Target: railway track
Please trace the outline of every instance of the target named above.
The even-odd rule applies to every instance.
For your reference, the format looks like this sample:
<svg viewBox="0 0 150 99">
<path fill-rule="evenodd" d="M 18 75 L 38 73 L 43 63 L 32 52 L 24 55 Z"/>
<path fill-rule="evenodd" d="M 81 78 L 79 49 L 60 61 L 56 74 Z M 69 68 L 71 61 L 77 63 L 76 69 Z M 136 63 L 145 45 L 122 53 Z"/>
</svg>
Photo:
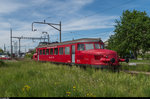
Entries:
<svg viewBox="0 0 150 99">
<path fill-rule="evenodd" d="M 141 74 L 150 75 L 150 72 L 146 72 L 134 71 L 123 70 L 123 72 L 130 74 Z"/>
</svg>

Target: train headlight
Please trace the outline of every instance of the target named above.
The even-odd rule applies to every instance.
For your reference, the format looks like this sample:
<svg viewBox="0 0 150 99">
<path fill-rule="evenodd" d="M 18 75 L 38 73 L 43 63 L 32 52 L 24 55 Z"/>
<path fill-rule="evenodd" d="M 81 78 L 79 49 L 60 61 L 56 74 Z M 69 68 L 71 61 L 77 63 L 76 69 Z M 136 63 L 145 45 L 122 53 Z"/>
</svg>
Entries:
<svg viewBox="0 0 150 99">
<path fill-rule="evenodd" d="M 108 58 L 108 56 L 106 55 L 104 55 L 104 58 Z"/>
</svg>

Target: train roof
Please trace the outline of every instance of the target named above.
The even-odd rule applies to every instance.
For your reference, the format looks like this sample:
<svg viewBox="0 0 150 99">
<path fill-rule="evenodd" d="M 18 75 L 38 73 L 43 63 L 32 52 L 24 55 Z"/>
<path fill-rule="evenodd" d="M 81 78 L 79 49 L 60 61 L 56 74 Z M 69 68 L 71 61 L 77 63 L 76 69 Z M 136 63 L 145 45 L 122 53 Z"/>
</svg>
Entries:
<svg viewBox="0 0 150 99">
<path fill-rule="evenodd" d="M 60 42 L 62 43 L 55 43 L 57 42 L 53 43 L 48 43 L 44 45 L 38 45 L 37 48 L 48 47 L 50 47 L 60 45 L 72 44 L 76 43 L 87 42 L 101 42 L 103 41 L 99 38 L 81 38 L 83 39 L 78 39 L 70 41 Z"/>
</svg>

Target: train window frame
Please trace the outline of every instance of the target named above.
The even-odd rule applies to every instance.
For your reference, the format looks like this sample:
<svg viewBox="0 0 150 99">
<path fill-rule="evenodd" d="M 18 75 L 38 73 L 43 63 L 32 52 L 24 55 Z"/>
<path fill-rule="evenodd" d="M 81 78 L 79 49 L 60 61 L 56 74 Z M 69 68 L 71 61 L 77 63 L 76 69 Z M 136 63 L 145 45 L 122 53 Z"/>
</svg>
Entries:
<svg viewBox="0 0 150 99">
<path fill-rule="evenodd" d="M 94 49 L 94 44 L 93 43 L 87 43 L 85 44 L 85 50 L 91 50 L 91 47 L 89 47 L 89 46 L 87 47 L 87 45 L 91 45 L 92 44 L 92 46 L 93 48 L 92 49 Z M 88 49 L 87 49 L 88 48 Z"/>
<path fill-rule="evenodd" d="M 54 49 L 52 47 L 50 50 L 50 55 L 54 55 Z"/>
<path fill-rule="evenodd" d="M 104 44 L 102 44 L 100 45 L 101 49 L 104 49 Z"/>
<path fill-rule="evenodd" d="M 40 55 L 44 54 L 42 53 L 42 49 L 40 50 L 38 51 L 40 51 Z"/>
<path fill-rule="evenodd" d="M 95 43 L 95 45 L 94 43 L 95 49 L 101 49 L 101 47 L 99 43 Z M 99 48 L 96 48 L 96 45 L 99 45 Z"/>
<path fill-rule="evenodd" d="M 45 49 L 43 49 L 43 53 L 41 54 L 45 55 Z"/>
<path fill-rule="evenodd" d="M 59 47 L 59 55 L 63 55 L 63 47 Z"/>
<path fill-rule="evenodd" d="M 85 44 L 81 43 L 80 44 L 77 44 L 77 49 L 78 51 L 84 51 L 85 50 Z M 82 49 L 80 48 L 81 46 L 78 45 L 83 45 L 82 48 L 84 48 L 84 49 Z M 80 48 L 80 49 L 79 49 Z"/>
<path fill-rule="evenodd" d="M 65 55 L 70 55 L 70 47 L 68 46 L 66 47 L 65 48 Z M 69 53 L 67 49 L 67 48 L 69 48 Z"/>
<path fill-rule="evenodd" d="M 46 55 L 49 55 L 49 49 L 46 49 Z"/>
<path fill-rule="evenodd" d="M 58 55 L 58 48 L 54 48 L 54 55 Z"/>
</svg>

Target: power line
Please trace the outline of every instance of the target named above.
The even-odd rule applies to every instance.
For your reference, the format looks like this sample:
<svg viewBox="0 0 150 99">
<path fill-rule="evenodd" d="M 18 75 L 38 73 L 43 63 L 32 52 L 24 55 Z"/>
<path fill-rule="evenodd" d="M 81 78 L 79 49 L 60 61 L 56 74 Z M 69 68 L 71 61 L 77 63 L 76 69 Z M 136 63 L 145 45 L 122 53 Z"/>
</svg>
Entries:
<svg viewBox="0 0 150 99">
<path fill-rule="evenodd" d="M 80 19 L 86 18 L 90 16 L 96 15 L 96 14 L 100 13 L 101 11 L 101 13 L 105 11 L 113 9 L 121 6 L 132 2 L 134 0 L 130 0 L 121 4 L 112 6 L 113 7 L 107 8 L 105 9 L 100 11 L 100 12 L 99 11 L 94 14 L 89 15 L 85 16 L 82 18 Z"/>
<path fill-rule="evenodd" d="M 101 34 L 97 33 L 93 35 L 93 33 L 87 34 L 78 35 L 77 37 L 82 36 L 87 36 L 91 35 L 96 36 L 102 36 L 107 35 L 105 34 L 107 33 L 111 33 L 112 32 L 107 32 L 105 33 L 103 34 Z M 62 39 L 67 39 L 69 37 L 66 37 Z M 105 36 L 105 37 L 106 37 L 107 36 Z"/>
<path fill-rule="evenodd" d="M 101 13 L 105 11 L 106 11 L 119 7 L 123 5 L 128 4 L 134 1 L 132 0 L 128 0 L 128 1 L 118 5 L 115 5 L 109 8 L 104 9 L 95 13 L 95 14 L 88 15 L 83 17 L 77 20 L 79 20 L 84 19 L 88 17 L 96 15 L 101 12 Z M 72 32 L 71 30 L 70 32 Z M 78 31 L 78 33 L 79 33 L 79 32 Z M 80 34 L 80 36 L 81 36 L 81 35 Z"/>
</svg>

